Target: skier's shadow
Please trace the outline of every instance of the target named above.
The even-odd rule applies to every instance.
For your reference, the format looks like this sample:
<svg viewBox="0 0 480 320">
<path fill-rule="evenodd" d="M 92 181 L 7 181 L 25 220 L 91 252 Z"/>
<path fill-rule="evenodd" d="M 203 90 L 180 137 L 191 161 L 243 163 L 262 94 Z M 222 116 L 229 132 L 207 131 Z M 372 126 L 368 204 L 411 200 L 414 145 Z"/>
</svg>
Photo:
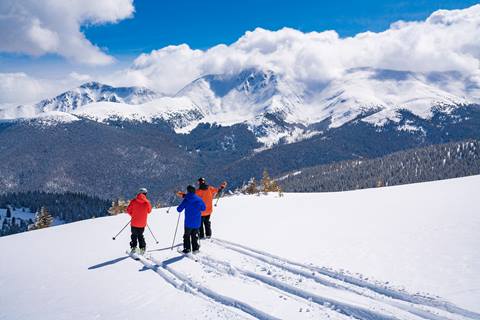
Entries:
<svg viewBox="0 0 480 320">
<path fill-rule="evenodd" d="M 129 258 L 128 254 L 127 256 L 125 256 L 114 259 L 92 266 L 89 267 L 88 270 L 92 270 L 100 268 L 114 264 L 124 260 L 128 258 Z"/>
</svg>

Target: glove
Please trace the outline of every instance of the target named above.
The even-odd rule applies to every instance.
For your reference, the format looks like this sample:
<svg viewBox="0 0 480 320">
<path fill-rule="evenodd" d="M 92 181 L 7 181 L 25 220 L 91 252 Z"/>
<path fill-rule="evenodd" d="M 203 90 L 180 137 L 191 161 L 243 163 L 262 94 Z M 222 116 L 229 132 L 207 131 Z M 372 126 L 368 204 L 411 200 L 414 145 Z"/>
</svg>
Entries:
<svg viewBox="0 0 480 320">
<path fill-rule="evenodd" d="M 185 193 L 180 191 L 177 191 L 176 194 L 178 197 L 183 198 L 185 197 Z"/>
<path fill-rule="evenodd" d="M 223 189 L 227 186 L 227 182 L 225 181 L 220 185 L 220 189 Z"/>
</svg>

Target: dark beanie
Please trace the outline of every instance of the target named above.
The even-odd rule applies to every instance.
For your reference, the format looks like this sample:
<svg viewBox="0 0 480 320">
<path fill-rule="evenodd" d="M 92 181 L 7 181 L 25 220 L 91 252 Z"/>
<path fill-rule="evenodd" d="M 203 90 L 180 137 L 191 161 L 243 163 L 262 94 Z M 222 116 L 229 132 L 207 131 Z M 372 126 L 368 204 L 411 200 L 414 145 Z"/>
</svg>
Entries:
<svg viewBox="0 0 480 320">
<path fill-rule="evenodd" d="M 188 185 L 187 188 L 187 192 L 190 193 L 195 193 L 196 190 L 195 187 L 191 186 L 193 185 Z"/>
</svg>

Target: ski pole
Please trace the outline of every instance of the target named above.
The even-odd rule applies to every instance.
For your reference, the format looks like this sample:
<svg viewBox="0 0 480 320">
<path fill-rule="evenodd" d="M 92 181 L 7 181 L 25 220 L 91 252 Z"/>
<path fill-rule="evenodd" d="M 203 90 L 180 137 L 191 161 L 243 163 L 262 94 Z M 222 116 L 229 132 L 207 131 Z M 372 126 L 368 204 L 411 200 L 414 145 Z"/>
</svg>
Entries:
<svg viewBox="0 0 480 320">
<path fill-rule="evenodd" d="M 116 240 L 116 237 L 119 237 L 117 236 L 121 234 L 120 233 L 130 224 L 131 220 L 120 230 L 120 232 L 119 232 L 111 239 Z"/>
<path fill-rule="evenodd" d="M 155 236 L 154 235 L 151 229 L 147 223 L 147 227 L 155 241 L 156 241 L 156 245 L 157 244 L 159 243 Z"/>
<path fill-rule="evenodd" d="M 180 212 L 178 216 L 178 217 L 175 231 L 174 236 L 172 243 L 171 250 L 173 250 L 174 245 L 175 241 L 178 228 L 180 218 L 181 214 Z"/>
<path fill-rule="evenodd" d="M 214 206 L 217 207 L 219 200 L 223 192 L 223 189 L 221 190 L 220 191 L 217 198 L 216 203 L 215 202 Z"/>
</svg>

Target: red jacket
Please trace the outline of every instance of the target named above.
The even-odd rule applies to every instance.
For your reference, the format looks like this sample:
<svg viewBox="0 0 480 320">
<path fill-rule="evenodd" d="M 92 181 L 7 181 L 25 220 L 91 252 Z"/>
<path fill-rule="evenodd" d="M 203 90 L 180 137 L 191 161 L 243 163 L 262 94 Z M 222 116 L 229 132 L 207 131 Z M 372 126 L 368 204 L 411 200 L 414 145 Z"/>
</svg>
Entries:
<svg viewBox="0 0 480 320">
<path fill-rule="evenodd" d="M 152 211 L 152 207 L 149 201 L 143 193 L 139 193 L 136 198 L 131 200 L 127 208 L 127 212 L 131 217 L 131 226 L 133 227 L 144 228 L 147 223 L 147 215 Z"/>
<path fill-rule="evenodd" d="M 196 190 L 196 194 L 203 200 L 206 206 L 206 210 L 202 212 L 202 216 L 207 216 L 211 214 L 213 210 L 213 208 L 212 204 L 214 196 L 220 191 L 216 188 L 208 185 L 208 189 L 205 190 L 199 189 Z"/>
</svg>

